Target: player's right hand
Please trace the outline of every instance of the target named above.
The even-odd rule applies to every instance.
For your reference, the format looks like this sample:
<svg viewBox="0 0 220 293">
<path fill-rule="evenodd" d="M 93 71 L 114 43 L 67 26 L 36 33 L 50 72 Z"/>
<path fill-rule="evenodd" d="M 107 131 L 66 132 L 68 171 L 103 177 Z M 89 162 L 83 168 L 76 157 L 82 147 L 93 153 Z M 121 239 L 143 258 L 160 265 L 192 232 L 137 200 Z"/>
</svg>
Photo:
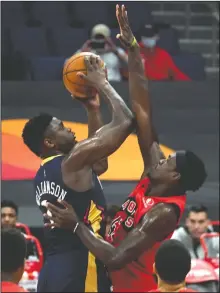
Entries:
<svg viewBox="0 0 220 293">
<path fill-rule="evenodd" d="M 77 75 L 78 76 L 86 81 L 95 87 L 98 87 L 105 84 L 106 82 L 106 69 L 104 65 L 103 67 L 103 63 L 101 59 L 98 55 L 93 54 L 88 57 L 86 55 L 85 59 L 85 63 L 87 68 L 87 75 L 83 74 L 82 72 L 78 72 Z"/>
</svg>

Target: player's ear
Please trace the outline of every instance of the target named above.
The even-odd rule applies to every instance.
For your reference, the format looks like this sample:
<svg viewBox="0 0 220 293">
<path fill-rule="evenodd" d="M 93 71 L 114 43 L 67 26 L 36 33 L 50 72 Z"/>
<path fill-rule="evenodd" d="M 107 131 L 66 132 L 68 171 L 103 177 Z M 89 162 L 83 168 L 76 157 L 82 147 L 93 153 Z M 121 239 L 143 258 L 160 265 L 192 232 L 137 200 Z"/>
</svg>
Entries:
<svg viewBox="0 0 220 293">
<path fill-rule="evenodd" d="M 180 179 L 181 175 L 181 174 L 177 172 L 173 172 L 172 175 L 173 182 L 174 181 L 178 181 Z"/>
<path fill-rule="evenodd" d="M 45 147 L 46 146 L 49 148 L 54 148 L 55 145 L 50 139 L 46 138 L 44 140 Z"/>
</svg>

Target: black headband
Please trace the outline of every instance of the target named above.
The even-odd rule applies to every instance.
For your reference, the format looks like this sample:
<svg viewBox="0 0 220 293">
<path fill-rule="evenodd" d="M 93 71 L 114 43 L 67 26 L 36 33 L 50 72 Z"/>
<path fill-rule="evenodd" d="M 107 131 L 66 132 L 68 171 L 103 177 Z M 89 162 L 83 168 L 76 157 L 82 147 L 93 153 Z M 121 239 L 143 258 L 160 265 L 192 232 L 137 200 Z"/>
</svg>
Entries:
<svg viewBox="0 0 220 293">
<path fill-rule="evenodd" d="M 182 173 L 183 173 L 186 167 L 186 161 L 187 163 L 186 156 L 186 151 L 182 150 L 181 151 L 177 151 L 176 154 L 176 171 L 181 174 Z"/>
</svg>

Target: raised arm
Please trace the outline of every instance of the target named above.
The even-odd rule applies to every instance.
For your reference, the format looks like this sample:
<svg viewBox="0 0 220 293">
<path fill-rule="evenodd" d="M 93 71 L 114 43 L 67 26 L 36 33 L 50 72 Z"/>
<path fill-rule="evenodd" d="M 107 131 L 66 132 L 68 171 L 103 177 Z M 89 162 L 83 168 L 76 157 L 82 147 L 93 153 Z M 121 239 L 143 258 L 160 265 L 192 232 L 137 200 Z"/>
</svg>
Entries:
<svg viewBox="0 0 220 293">
<path fill-rule="evenodd" d="M 100 108 L 100 98 L 98 94 L 96 94 L 96 96 L 85 100 L 83 99 L 80 100 L 83 104 L 86 110 L 88 119 L 88 138 L 92 137 L 95 133 L 97 130 L 103 126 L 103 122 L 101 113 Z M 108 167 L 108 158 L 104 158 L 93 165 L 93 169 L 96 174 L 100 175 L 107 171 Z"/>
<path fill-rule="evenodd" d="M 117 5 L 116 8 L 116 15 L 120 28 L 120 34 L 117 35 L 117 37 L 128 50 L 128 59 L 129 81 L 129 90 L 131 99 L 132 109 L 134 113 L 137 125 L 137 132 L 138 140 L 144 163 L 145 170 L 151 165 L 157 163 L 160 159 L 164 158 L 164 155 L 161 151 L 158 142 L 157 136 L 154 128 L 152 124 L 152 113 L 147 80 L 145 76 L 140 50 L 139 46 L 130 28 L 128 20 L 127 12 L 124 5 L 121 6 Z"/>
<path fill-rule="evenodd" d="M 74 230 L 86 247 L 100 260 L 106 265 L 109 270 L 117 270 L 122 268 L 127 264 L 137 259 L 142 253 L 147 251 L 153 247 L 158 242 L 163 240 L 176 228 L 177 218 L 175 207 L 173 205 L 169 204 L 160 203 L 156 205 L 146 214 L 144 216 L 141 221 L 132 231 L 128 233 L 127 237 L 116 247 L 101 239 L 96 237 L 94 233 L 83 223 L 79 221 L 77 216 L 71 205 L 63 201 L 59 203 L 64 205 L 65 209 L 61 209 L 49 203 L 47 207 L 49 209 L 53 216 L 43 215 L 54 222 L 53 224 L 44 224 L 50 227 L 52 226 Z"/>
<path fill-rule="evenodd" d="M 133 129 L 133 115 L 122 99 L 113 88 L 106 79 L 105 68 L 102 67 L 100 57 L 93 55 L 88 59 L 86 59 L 87 71 L 87 77 L 82 73 L 78 73 L 79 76 L 87 81 L 98 90 L 99 94 L 104 97 L 109 104 L 112 111 L 112 119 L 110 123 L 100 128 L 94 135 L 87 139 L 77 143 L 67 158 L 63 162 L 63 170 L 67 172 L 74 172 L 79 171 L 88 166 L 93 166 L 98 161 L 105 158 L 118 149 Z"/>
</svg>

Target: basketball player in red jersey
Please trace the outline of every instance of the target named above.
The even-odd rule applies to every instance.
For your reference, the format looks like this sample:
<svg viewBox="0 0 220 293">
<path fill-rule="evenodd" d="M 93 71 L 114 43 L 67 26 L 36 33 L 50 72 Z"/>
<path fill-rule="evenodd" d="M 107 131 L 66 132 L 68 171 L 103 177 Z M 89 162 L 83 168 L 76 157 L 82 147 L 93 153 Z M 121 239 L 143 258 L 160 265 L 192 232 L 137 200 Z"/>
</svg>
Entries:
<svg viewBox="0 0 220 293">
<path fill-rule="evenodd" d="M 129 86 L 132 108 L 135 115 L 138 140 L 144 163 L 144 169 L 140 181 L 124 203 L 114 219 L 105 241 L 98 238 L 79 220 L 73 208 L 66 203 L 62 202 L 66 209 L 60 209 L 48 203 L 47 208 L 52 212 L 52 216 L 45 216 L 54 222 L 54 226 L 72 229 L 92 253 L 106 265 L 110 274 L 114 292 L 146 292 L 157 287 L 153 275 L 153 265 L 156 251 L 163 240 L 170 238 L 180 219 L 185 207 L 186 198 L 185 191 L 190 190 L 196 191 L 203 183 L 206 177 L 206 172 L 203 162 L 191 151 L 178 151 L 166 159 L 161 151 L 153 129 L 151 108 L 148 89 L 138 45 L 129 26 L 127 14 L 124 6 L 116 5 L 116 13 L 120 28 L 120 32 L 117 36 L 128 50 Z"/>
<path fill-rule="evenodd" d="M 158 288 L 149 292 L 197 292 L 192 289 L 186 287 L 185 279 L 191 267 L 191 257 L 188 251 L 185 247 L 180 241 L 171 239 L 172 240 L 167 240 L 162 243 L 157 252 L 155 256 L 155 262 L 153 266 L 153 270 L 157 280 Z"/>
</svg>

